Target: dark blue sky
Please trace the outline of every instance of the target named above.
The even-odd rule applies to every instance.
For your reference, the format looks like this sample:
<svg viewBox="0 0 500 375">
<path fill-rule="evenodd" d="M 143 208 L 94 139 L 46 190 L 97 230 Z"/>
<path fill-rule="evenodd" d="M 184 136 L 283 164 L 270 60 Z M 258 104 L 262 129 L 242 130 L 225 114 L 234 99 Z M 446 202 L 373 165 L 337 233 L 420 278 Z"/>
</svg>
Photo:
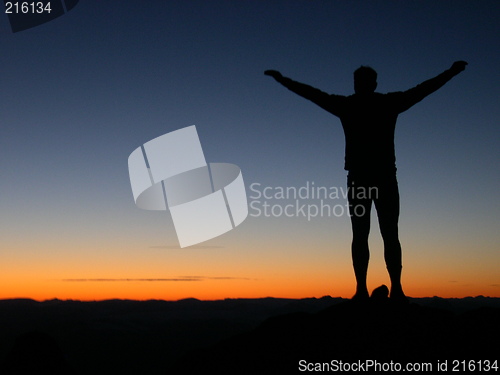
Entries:
<svg viewBox="0 0 500 375">
<path fill-rule="evenodd" d="M 445 265 L 450 257 L 464 256 L 463 265 L 474 248 L 478 270 L 482 264 L 499 264 L 498 247 L 499 126 L 500 3 L 496 1 L 132 1 L 82 0 L 71 12 L 47 24 L 12 35 L 5 16 L 0 21 L 1 66 L 0 163 L 0 260 L 12 269 L 25 267 L 22 260 L 49 250 L 56 259 L 79 256 L 91 265 L 94 248 L 121 249 L 124 243 L 133 244 L 123 253 L 132 262 L 150 246 L 177 246 L 169 216 L 140 211 L 134 206 L 128 178 L 127 157 L 138 145 L 163 134 L 195 123 L 208 161 L 237 163 L 248 187 L 253 181 L 268 186 L 302 186 L 308 181 L 327 186 L 345 186 L 345 173 L 343 169 L 344 137 L 339 120 L 263 75 L 265 69 L 276 69 L 290 77 L 331 93 L 352 94 L 352 71 L 361 65 L 371 65 L 379 74 L 378 92 L 403 91 L 448 69 L 455 60 L 468 60 L 468 69 L 399 118 L 396 134 L 397 163 L 402 199 L 402 230 L 410 258 L 431 257 L 435 246 L 439 255 L 433 262 Z M 282 218 L 249 218 L 242 226 L 213 244 L 236 249 L 251 238 L 252 246 L 262 248 L 284 247 L 283 236 L 294 224 Z M 297 224 L 300 248 L 311 242 L 339 250 L 334 255 L 348 258 L 349 226 L 347 217 L 327 222 Z M 321 259 L 322 251 L 304 255 Z"/>
</svg>

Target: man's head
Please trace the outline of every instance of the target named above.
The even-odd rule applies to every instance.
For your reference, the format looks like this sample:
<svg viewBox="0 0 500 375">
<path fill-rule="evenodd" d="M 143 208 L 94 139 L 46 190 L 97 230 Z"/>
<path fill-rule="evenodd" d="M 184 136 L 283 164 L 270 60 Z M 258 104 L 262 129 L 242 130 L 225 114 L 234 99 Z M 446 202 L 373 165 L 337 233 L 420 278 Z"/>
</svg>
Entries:
<svg viewBox="0 0 500 375">
<path fill-rule="evenodd" d="M 367 66 L 362 66 L 354 71 L 354 87 L 355 93 L 359 94 L 363 94 L 370 93 L 374 92 L 377 86 L 377 75 L 376 71 L 372 68 Z"/>
</svg>

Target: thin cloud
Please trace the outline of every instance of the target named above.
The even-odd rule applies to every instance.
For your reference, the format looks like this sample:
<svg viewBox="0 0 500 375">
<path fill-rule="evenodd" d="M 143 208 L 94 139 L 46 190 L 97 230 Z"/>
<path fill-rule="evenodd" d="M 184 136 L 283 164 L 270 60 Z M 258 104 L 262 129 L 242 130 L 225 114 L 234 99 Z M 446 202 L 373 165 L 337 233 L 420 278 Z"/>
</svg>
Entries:
<svg viewBox="0 0 500 375">
<path fill-rule="evenodd" d="M 181 250 L 192 249 L 215 249 L 224 248 L 224 246 L 212 245 L 193 245 Z M 149 246 L 149 248 L 158 249 L 173 249 L 180 250 L 181 248 L 177 245 L 167 245 L 163 246 Z"/>
<path fill-rule="evenodd" d="M 83 278 L 73 279 L 62 279 L 63 282 L 169 282 L 192 281 L 202 281 L 202 279 L 196 278 L 115 278 L 117 279 L 109 278 L 87 278 L 89 279 Z"/>
<path fill-rule="evenodd" d="M 73 278 L 63 279 L 60 281 L 67 282 L 193 282 L 209 280 L 253 280 L 249 278 L 235 277 L 224 277 L 226 276 L 218 277 L 196 276 L 180 276 L 175 278 Z"/>
<path fill-rule="evenodd" d="M 192 278 L 210 280 L 252 280 L 251 278 L 237 277 L 224 277 L 226 276 L 218 277 L 199 276 L 180 276 L 183 278 Z"/>
</svg>

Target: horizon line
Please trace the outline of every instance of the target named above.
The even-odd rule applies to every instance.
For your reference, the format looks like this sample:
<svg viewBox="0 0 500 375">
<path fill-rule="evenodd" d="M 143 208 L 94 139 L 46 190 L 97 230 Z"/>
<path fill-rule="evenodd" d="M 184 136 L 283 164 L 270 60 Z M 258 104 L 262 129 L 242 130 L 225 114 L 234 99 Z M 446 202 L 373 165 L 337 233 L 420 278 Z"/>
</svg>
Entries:
<svg viewBox="0 0 500 375">
<path fill-rule="evenodd" d="M 335 299 L 350 300 L 353 298 L 347 298 L 338 296 L 334 297 L 328 295 L 320 297 L 305 297 L 299 298 L 277 297 L 268 296 L 251 298 L 247 297 L 239 297 L 235 298 L 229 297 L 217 299 L 201 299 L 193 297 L 188 297 L 175 300 L 148 298 L 150 299 L 134 299 L 122 298 L 92 299 L 60 299 L 56 297 L 54 298 L 41 300 L 28 297 L 20 297 L 0 298 L 0 302 L 11 301 L 31 301 L 39 303 L 59 301 L 62 302 L 105 302 L 112 301 L 135 302 L 180 302 L 192 300 L 202 302 L 210 302 L 234 300 L 267 300 L 271 299 L 280 300 L 286 300 L 297 301 L 309 299 L 315 299 L 317 300 L 326 298 Z M 454 300 L 473 299 L 477 298 L 500 299 L 500 297 L 489 296 L 481 295 L 461 297 L 442 297 L 434 295 L 435 296 L 417 297 L 406 296 L 411 300 L 432 299 Z"/>
</svg>

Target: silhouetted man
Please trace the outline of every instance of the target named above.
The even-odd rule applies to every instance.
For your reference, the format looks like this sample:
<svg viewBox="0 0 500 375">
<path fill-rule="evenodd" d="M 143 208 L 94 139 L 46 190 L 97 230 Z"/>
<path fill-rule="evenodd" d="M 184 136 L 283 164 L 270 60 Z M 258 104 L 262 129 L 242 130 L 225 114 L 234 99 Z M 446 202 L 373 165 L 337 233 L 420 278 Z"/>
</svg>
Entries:
<svg viewBox="0 0 500 375">
<path fill-rule="evenodd" d="M 376 207 L 380 229 L 384 244 L 384 256 L 391 282 L 390 298 L 407 301 L 401 285 L 402 255 L 398 234 L 399 194 L 396 173 L 394 135 L 397 116 L 442 86 L 456 75 L 464 70 L 467 63 L 463 61 L 457 61 L 446 71 L 406 91 L 383 94 L 375 92 L 377 85 L 377 72 L 370 67 L 362 66 L 354 72 L 354 94 L 349 96 L 329 94 L 308 85 L 294 81 L 281 75 L 277 70 L 266 70 L 265 74 L 271 76 L 288 89 L 305 98 L 310 100 L 332 114 L 340 118 L 344 131 L 346 141 L 345 156 L 345 168 L 348 172 L 348 197 L 353 234 L 352 249 L 353 264 L 357 285 L 354 299 L 363 299 L 369 296 L 366 282 L 369 259 L 368 237 L 370 228 L 370 215 L 372 200 Z"/>
</svg>

